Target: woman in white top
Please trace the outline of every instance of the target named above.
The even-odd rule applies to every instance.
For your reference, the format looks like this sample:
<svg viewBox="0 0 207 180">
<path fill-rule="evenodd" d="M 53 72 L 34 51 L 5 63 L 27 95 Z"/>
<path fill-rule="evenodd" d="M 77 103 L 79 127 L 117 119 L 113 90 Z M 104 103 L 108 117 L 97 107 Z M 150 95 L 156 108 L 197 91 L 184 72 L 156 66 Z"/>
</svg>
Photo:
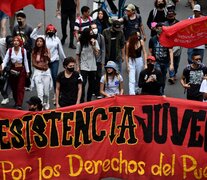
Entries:
<svg viewBox="0 0 207 180">
<path fill-rule="evenodd" d="M 111 97 L 117 95 L 123 95 L 124 90 L 123 89 L 123 77 L 118 72 L 117 66 L 115 62 L 111 61 L 108 61 L 106 67 L 105 65 L 106 72 L 102 77 L 100 81 L 100 93 L 105 97 Z"/>
<path fill-rule="evenodd" d="M 66 57 L 61 43 L 59 37 L 56 36 L 57 31 L 54 25 L 51 24 L 47 25 L 46 30 L 46 35 L 38 35 L 38 30 L 42 27 L 42 23 L 40 23 L 33 31 L 30 36 L 31 38 L 36 39 L 39 37 L 43 37 L 45 39 L 47 48 L 49 49 L 51 57 L 49 67 L 50 67 L 53 83 L 54 88 L 54 92 L 55 92 L 56 86 L 56 80 L 58 72 L 59 66 L 59 60 L 61 60 L 63 61 Z M 55 104 L 55 99 L 53 99 L 54 101 Z"/>
<path fill-rule="evenodd" d="M 21 38 L 22 37 L 16 36 L 13 39 L 13 48 L 9 48 L 6 53 L 5 58 L 4 56 L 2 68 L 6 70 L 10 71 L 9 81 L 12 91 L 16 109 L 22 109 L 22 105 L 24 97 L 24 95 L 25 89 L 24 91 L 26 77 L 29 77 L 29 69 L 26 50 L 23 47 L 22 49 L 23 42 Z"/>
</svg>

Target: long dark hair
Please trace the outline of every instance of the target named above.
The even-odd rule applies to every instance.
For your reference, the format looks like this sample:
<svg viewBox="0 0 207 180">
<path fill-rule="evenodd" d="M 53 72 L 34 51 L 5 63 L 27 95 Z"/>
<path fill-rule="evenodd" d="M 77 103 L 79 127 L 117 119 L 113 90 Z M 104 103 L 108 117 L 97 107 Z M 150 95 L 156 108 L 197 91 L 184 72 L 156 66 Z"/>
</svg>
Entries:
<svg viewBox="0 0 207 180">
<path fill-rule="evenodd" d="M 97 21 L 98 19 L 99 21 L 107 26 L 109 26 L 110 22 L 109 24 L 109 17 L 105 10 L 101 9 L 98 11 L 97 17 Z M 102 12 L 103 14 L 103 19 L 99 19 L 99 12 Z"/>
<path fill-rule="evenodd" d="M 90 28 L 85 28 L 82 32 L 80 38 L 79 37 L 81 48 L 86 47 L 88 47 L 91 39 L 91 33 L 89 32 L 91 32 Z"/>
<path fill-rule="evenodd" d="M 154 5 L 157 9 L 158 7 L 158 0 L 155 0 Z M 163 0 L 164 6 L 168 5 L 167 4 L 166 0 Z"/>
<path fill-rule="evenodd" d="M 32 54 L 34 55 L 32 56 L 36 56 L 39 51 L 41 50 L 41 52 L 40 56 L 43 57 L 44 57 L 44 54 L 47 53 L 48 53 L 48 48 L 47 50 L 45 39 L 41 37 L 38 37 L 35 42 L 35 46 L 34 46 Z M 43 46 L 42 47 L 38 47 L 37 44 L 37 42 L 40 38 L 43 42 Z"/>
<path fill-rule="evenodd" d="M 139 41 L 140 43 L 140 47 L 141 45 L 141 43 L 138 37 L 138 36 L 137 32 L 132 32 L 128 40 L 128 56 L 132 58 L 136 58 L 136 51 L 135 46 Z"/>
</svg>

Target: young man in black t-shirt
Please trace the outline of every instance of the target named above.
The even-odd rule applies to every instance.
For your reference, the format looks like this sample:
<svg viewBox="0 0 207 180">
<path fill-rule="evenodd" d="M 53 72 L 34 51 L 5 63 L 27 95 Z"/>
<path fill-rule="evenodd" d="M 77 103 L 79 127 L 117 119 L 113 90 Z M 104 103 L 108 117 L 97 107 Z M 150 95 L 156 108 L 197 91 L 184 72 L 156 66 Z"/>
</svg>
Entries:
<svg viewBox="0 0 207 180">
<path fill-rule="evenodd" d="M 203 101 L 203 96 L 201 92 L 199 92 L 200 88 L 203 78 L 207 73 L 207 67 L 203 64 L 201 62 L 201 55 L 199 54 L 193 54 L 192 57 L 192 62 L 194 63 L 187 65 L 187 67 L 183 70 L 183 74 L 182 77 L 180 81 L 186 92 L 187 90 L 187 99 L 191 100 L 202 101 Z"/>
<path fill-rule="evenodd" d="M 68 106 L 78 104 L 80 103 L 80 101 L 82 93 L 82 78 L 80 74 L 76 71 L 74 71 L 75 63 L 75 59 L 71 57 L 68 57 L 67 59 L 66 57 L 63 63 L 63 68 L 64 66 L 65 70 L 59 73 L 56 80 L 56 108 Z"/>
</svg>

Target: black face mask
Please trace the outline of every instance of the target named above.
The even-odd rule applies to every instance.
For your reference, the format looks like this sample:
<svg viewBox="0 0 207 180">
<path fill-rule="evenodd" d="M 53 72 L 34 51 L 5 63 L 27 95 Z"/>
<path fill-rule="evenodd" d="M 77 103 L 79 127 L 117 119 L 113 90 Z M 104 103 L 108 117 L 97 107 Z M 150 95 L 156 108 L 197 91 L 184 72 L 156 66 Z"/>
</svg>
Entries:
<svg viewBox="0 0 207 180">
<path fill-rule="evenodd" d="M 150 72 L 151 71 L 154 69 L 154 64 L 153 64 L 149 63 L 151 64 L 147 64 L 147 68 Z"/>
<path fill-rule="evenodd" d="M 74 72 L 74 67 L 70 68 L 67 67 L 66 69 L 70 72 Z"/>
<path fill-rule="evenodd" d="M 51 32 L 49 32 L 46 34 L 50 37 L 54 36 L 55 33 Z"/>
<path fill-rule="evenodd" d="M 165 7 L 165 5 L 163 4 L 158 4 L 158 8 L 162 8 L 161 9 Z"/>
<path fill-rule="evenodd" d="M 22 21 L 17 21 L 17 22 L 20 27 L 24 24 L 23 23 Z"/>
</svg>

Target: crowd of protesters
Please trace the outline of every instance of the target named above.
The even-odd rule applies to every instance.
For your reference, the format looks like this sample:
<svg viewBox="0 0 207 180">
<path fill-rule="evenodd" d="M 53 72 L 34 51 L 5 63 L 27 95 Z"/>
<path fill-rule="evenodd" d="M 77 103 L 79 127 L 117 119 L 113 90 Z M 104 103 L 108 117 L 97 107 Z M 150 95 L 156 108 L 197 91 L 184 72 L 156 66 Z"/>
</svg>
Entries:
<svg viewBox="0 0 207 180">
<path fill-rule="evenodd" d="M 33 91 L 33 87 L 36 87 L 36 92 L 37 96 L 32 97 L 28 102 L 29 110 L 36 111 L 44 109 L 47 110 L 51 108 L 50 101 L 50 90 L 54 90 L 53 102 L 56 108 L 68 106 L 90 101 L 96 99 L 126 94 L 122 85 L 125 83 L 125 78 L 129 78 L 129 95 L 152 95 L 165 96 L 165 85 L 168 76 L 168 82 L 172 85 L 176 83 L 180 59 L 182 48 L 178 46 L 170 48 L 164 47 L 160 44 L 159 39 L 163 26 L 170 26 L 180 22 L 176 18 L 176 4 L 180 1 L 174 0 L 154 0 L 154 7 L 150 12 L 146 23 L 142 21 L 142 17 L 134 4 L 128 4 L 124 10 L 124 14 L 120 11 L 117 19 L 111 22 L 106 12 L 102 9 L 98 11 L 97 18 L 93 19 L 90 15 L 90 8 L 86 6 L 80 7 L 80 0 L 57 0 L 57 16 L 61 16 L 61 20 L 62 36 L 60 40 L 57 35 L 57 31 L 55 26 L 51 24 L 47 25 L 44 35 L 39 35 L 39 29 L 43 26 L 39 23 L 35 29 L 26 22 L 26 15 L 22 10 L 16 13 L 17 24 L 13 26 L 12 35 L 6 36 L 5 23 L 9 16 L 0 11 L 1 31 L 0 46 L 0 88 L 3 99 L 1 102 L 2 105 L 9 103 L 10 88 L 12 93 L 14 101 L 14 108 L 21 110 L 24 98 L 25 90 Z M 188 66 L 182 67 L 183 73 L 180 82 L 187 93 L 187 99 L 201 101 L 206 101 L 207 97 L 207 68 L 203 63 L 205 44 L 194 48 L 188 49 Z M 63 47 L 67 38 L 67 22 L 69 18 L 70 26 L 69 48 L 75 49 L 76 57 L 66 57 L 64 52 Z M 188 18 L 191 19 L 202 17 L 201 10 L 201 6 L 192 0 L 186 3 L 191 6 L 194 14 Z M 148 46 L 146 45 L 147 39 L 144 26 L 147 25 L 151 32 Z M 127 77 L 122 76 L 123 72 L 122 65 L 125 60 L 126 64 Z M 58 72 L 59 66 L 64 68 L 63 72 Z M 124 1 L 120 1 L 121 8 L 122 6 Z"/>
</svg>

